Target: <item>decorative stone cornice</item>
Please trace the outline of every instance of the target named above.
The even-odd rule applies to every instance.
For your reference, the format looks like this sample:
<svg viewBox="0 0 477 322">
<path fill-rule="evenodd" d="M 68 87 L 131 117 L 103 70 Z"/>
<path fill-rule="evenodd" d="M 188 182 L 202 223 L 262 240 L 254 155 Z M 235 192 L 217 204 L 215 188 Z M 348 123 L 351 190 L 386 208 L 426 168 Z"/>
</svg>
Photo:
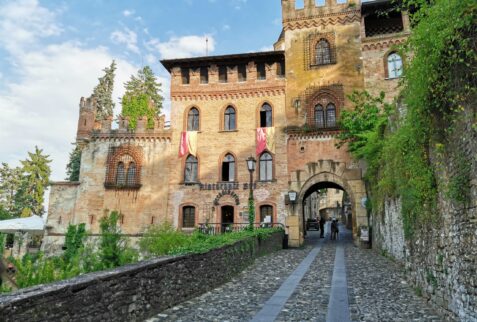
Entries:
<svg viewBox="0 0 477 322">
<path fill-rule="evenodd" d="M 183 101 L 214 100 L 239 99 L 253 97 L 264 97 L 285 95 L 285 86 L 278 86 L 274 87 L 238 90 L 216 91 L 199 91 L 175 92 L 171 93 L 171 101 Z"/>
<path fill-rule="evenodd" d="M 409 33 L 401 33 L 398 35 L 394 34 L 390 35 L 385 35 L 362 39 L 362 50 L 364 51 L 377 50 L 381 50 L 385 49 L 402 44 L 407 40 Z"/>
<path fill-rule="evenodd" d="M 349 10 L 335 13 L 331 13 L 313 16 L 312 17 L 288 19 L 284 21 L 284 30 L 290 30 L 319 27 L 320 26 L 339 25 L 343 25 L 361 21 L 361 15 L 360 10 Z"/>
<path fill-rule="evenodd" d="M 108 133 L 101 133 L 93 132 L 90 138 L 94 141 L 115 141 L 119 142 L 124 141 L 138 140 L 151 141 L 157 141 L 165 143 L 170 143 L 172 139 L 172 130 L 168 130 L 170 131 L 156 132 L 151 131 L 150 133 L 146 132 L 142 133 L 128 132 L 124 132 L 112 131 Z"/>
<path fill-rule="evenodd" d="M 304 132 L 300 131 L 289 133 L 287 133 L 287 139 L 288 141 L 295 140 L 303 140 L 324 139 L 329 139 L 337 137 L 341 132 L 341 130 L 333 129 L 335 130 L 322 130 L 310 132 Z"/>
</svg>

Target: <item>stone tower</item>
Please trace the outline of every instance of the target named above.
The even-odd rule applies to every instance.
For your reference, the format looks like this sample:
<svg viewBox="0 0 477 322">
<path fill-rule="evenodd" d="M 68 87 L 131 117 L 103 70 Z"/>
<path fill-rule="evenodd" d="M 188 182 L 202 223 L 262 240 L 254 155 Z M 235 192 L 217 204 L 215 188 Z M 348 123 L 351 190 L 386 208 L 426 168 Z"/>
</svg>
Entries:
<svg viewBox="0 0 477 322">
<path fill-rule="evenodd" d="M 331 0 L 303 0 L 304 7 L 300 8 L 297 0 L 282 0 L 283 32 L 276 45 L 285 51 L 285 55 L 287 86 L 287 116 L 289 123 L 293 125 L 314 124 L 314 113 L 313 109 L 319 100 L 325 105 L 332 101 L 336 108 L 336 118 L 339 118 L 339 113 L 346 105 L 346 95 L 357 89 L 363 88 L 363 81 L 360 45 L 360 9 L 356 2 Z"/>
<path fill-rule="evenodd" d="M 96 108 L 96 101 L 94 97 L 85 98 L 81 96 L 79 107 L 79 117 L 78 121 L 76 141 L 79 143 L 90 138 L 91 133 L 94 128 L 95 124 Z"/>
</svg>

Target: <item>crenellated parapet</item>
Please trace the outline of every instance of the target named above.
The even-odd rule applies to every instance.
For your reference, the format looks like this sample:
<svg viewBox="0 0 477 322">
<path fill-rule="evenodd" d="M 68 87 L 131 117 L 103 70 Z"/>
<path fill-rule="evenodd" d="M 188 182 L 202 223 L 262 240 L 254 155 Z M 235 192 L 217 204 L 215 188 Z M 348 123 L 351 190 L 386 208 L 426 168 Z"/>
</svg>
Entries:
<svg viewBox="0 0 477 322">
<path fill-rule="evenodd" d="M 78 144 L 84 144 L 91 140 L 106 140 L 110 139 L 114 140 L 131 139 L 156 139 L 170 143 L 173 131 L 166 126 L 165 115 L 155 116 L 153 120 L 153 127 L 148 127 L 148 121 L 146 117 L 142 117 L 137 120 L 137 124 L 135 129 L 130 129 L 130 117 L 118 116 L 117 121 L 118 127 L 113 129 L 113 116 L 108 116 L 100 119 L 96 119 L 96 99 L 92 97 L 85 98 L 81 96 L 79 107 L 79 116 L 76 140 Z"/>
<path fill-rule="evenodd" d="M 130 129 L 130 118 L 128 117 L 118 116 L 118 128 L 114 129 L 112 127 L 113 118 L 109 117 L 96 121 L 93 131 L 91 133 L 91 139 L 94 140 L 115 140 L 114 141 L 126 139 L 127 140 L 139 140 L 143 139 L 148 140 L 159 140 L 165 142 L 170 143 L 172 136 L 172 130 L 166 127 L 165 115 L 155 116 L 153 120 L 153 127 L 148 129 L 148 121 L 146 117 L 138 118 L 135 129 Z"/>
</svg>

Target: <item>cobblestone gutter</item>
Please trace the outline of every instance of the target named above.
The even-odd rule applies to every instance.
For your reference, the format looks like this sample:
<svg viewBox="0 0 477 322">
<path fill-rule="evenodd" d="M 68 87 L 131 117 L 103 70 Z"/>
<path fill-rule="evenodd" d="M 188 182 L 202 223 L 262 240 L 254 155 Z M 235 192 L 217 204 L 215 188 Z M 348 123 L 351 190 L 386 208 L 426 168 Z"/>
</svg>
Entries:
<svg viewBox="0 0 477 322">
<path fill-rule="evenodd" d="M 173 257 L 164 257 L 122 267 L 112 270 L 93 273 L 67 280 L 22 290 L 0 297 L 0 321 L 136 321 L 145 319 L 167 308 L 206 292 L 228 281 L 235 275 L 254 262 L 255 258 L 282 248 L 283 233 L 276 233 L 264 240 L 249 239 L 202 254 L 196 254 Z"/>
</svg>

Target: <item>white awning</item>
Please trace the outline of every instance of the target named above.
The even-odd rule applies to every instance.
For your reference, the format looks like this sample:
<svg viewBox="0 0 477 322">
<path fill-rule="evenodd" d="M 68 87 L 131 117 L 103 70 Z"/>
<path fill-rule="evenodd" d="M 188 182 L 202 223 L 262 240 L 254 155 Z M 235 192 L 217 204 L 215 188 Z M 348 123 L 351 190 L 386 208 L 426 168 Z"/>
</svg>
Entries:
<svg viewBox="0 0 477 322">
<path fill-rule="evenodd" d="M 43 234 L 45 223 L 42 218 L 36 215 L 32 215 L 34 216 L 23 218 L 19 218 L 4 220 L 0 220 L 0 232 L 4 233 L 27 232 L 33 234 Z"/>
</svg>

